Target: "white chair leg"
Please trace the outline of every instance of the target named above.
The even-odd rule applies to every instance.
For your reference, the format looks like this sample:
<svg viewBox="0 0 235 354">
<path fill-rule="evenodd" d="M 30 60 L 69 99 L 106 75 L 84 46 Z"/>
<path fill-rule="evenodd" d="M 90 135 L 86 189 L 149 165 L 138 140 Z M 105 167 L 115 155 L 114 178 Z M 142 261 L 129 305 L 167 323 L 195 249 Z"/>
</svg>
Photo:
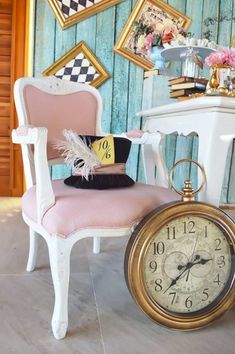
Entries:
<svg viewBox="0 0 235 354">
<path fill-rule="evenodd" d="M 96 254 L 100 253 L 100 237 L 93 237 L 93 253 Z"/>
<path fill-rule="evenodd" d="M 53 333 L 56 339 L 61 339 L 65 337 L 67 331 L 68 323 L 68 291 L 69 287 L 70 267 L 70 262 L 71 246 L 68 241 L 59 237 L 52 237 L 48 244 L 50 264 L 53 282 L 55 295 L 55 302 L 53 314 L 51 324 Z"/>
<path fill-rule="evenodd" d="M 29 272 L 33 271 L 35 269 L 36 263 L 37 254 L 38 246 L 38 235 L 30 226 L 29 231 L 29 253 L 27 265 L 26 270 Z"/>
</svg>

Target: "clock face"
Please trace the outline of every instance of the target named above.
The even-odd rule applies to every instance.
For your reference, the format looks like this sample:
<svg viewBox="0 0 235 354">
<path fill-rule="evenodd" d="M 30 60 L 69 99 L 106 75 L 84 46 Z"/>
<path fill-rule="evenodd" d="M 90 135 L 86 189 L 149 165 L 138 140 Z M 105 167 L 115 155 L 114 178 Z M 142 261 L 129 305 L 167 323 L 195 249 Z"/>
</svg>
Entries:
<svg viewBox="0 0 235 354">
<path fill-rule="evenodd" d="M 168 312 L 185 316 L 199 313 L 211 308 L 217 304 L 228 290 L 233 277 L 231 248 L 229 239 L 221 227 L 209 219 L 200 216 L 188 215 L 172 219 L 162 227 L 152 236 L 150 241 L 147 246 L 142 259 L 142 277 L 145 289 L 152 302 L 156 304 Z"/>
</svg>

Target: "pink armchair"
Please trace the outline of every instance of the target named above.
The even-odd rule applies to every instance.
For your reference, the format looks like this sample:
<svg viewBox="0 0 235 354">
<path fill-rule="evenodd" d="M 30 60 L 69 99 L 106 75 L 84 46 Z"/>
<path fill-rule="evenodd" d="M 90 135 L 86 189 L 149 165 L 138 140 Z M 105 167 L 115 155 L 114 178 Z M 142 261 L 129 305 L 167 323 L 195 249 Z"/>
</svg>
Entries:
<svg viewBox="0 0 235 354">
<path fill-rule="evenodd" d="M 23 78 L 16 81 L 14 89 L 15 102 L 20 126 L 12 132 L 13 143 L 21 143 L 27 190 L 22 197 L 22 212 L 23 218 L 30 230 L 30 244 L 27 271 L 33 271 L 36 263 L 37 247 L 37 241 L 40 234 L 47 242 L 55 295 L 55 302 L 51 325 L 55 338 L 60 339 L 66 335 L 68 324 L 68 293 L 70 270 L 70 255 L 73 245 L 82 238 L 94 237 L 93 250 L 95 254 L 100 252 L 100 237 L 129 236 L 140 220 L 149 212 L 164 203 L 177 199 L 177 195 L 167 189 L 167 178 L 160 152 L 162 137 L 160 133 L 144 133 L 141 137 L 130 139 L 135 143 L 148 144 L 148 149 L 145 149 L 145 167 L 148 180 L 154 180 L 156 162 L 159 166 L 158 181 L 158 186 L 135 183 L 132 187 L 103 190 L 85 190 L 73 188 L 65 185 L 62 179 L 50 181 L 49 166 L 62 161 L 59 151 L 53 148 L 54 138 L 62 139 L 62 129 L 72 129 L 80 134 L 99 135 L 104 135 L 101 128 L 102 102 L 99 92 L 94 88 L 86 85 L 69 82 L 51 77 L 46 78 Z"/>
</svg>

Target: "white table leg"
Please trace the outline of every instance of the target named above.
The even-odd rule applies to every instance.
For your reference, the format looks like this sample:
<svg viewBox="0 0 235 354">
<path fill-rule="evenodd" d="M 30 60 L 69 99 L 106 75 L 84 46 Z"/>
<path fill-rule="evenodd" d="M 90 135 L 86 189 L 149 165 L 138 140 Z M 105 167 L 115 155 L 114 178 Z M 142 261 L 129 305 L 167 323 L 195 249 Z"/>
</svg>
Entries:
<svg viewBox="0 0 235 354">
<path fill-rule="evenodd" d="M 219 206 L 222 187 L 223 183 L 226 161 L 229 145 L 231 142 L 231 137 L 221 136 L 211 136 L 211 145 L 208 141 L 208 135 L 201 134 L 199 138 L 200 140 L 199 146 L 198 159 L 199 163 L 201 162 L 204 166 L 207 179 L 208 182 L 203 190 L 199 195 L 199 200 L 208 202 L 216 206 Z M 200 180 L 200 170 L 199 172 L 199 182 Z"/>
</svg>

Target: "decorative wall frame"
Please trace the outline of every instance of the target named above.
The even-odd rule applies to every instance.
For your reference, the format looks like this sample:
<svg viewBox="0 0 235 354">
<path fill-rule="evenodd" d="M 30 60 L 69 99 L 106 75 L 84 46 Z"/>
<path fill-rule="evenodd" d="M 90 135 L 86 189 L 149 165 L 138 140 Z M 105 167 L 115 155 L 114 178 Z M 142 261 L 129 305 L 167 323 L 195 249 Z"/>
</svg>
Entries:
<svg viewBox="0 0 235 354">
<path fill-rule="evenodd" d="M 75 82 L 81 83 L 88 84 L 97 88 L 109 78 L 109 74 L 104 67 L 97 58 L 84 41 L 81 41 L 67 53 L 41 73 L 45 76 L 53 75 L 59 78 Z"/>
<path fill-rule="evenodd" d="M 162 25 L 163 21 L 167 20 L 171 20 L 179 26 L 185 29 L 187 28 L 190 22 L 190 18 L 178 11 L 176 9 L 160 0 L 137 0 L 132 12 L 129 17 L 126 24 L 123 29 L 113 49 L 114 51 L 123 56 L 129 60 L 140 66 L 146 70 L 152 69 L 154 65 L 149 59 L 147 53 L 138 52 L 136 48 L 136 24 L 143 20 L 146 24 L 154 23 L 155 27 Z"/>
<path fill-rule="evenodd" d="M 93 15 L 107 8 L 119 3 L 124 0 L 65 0 L 48 0 L 49 3 L 58 21 L 63 29 L 70 27 L 70 26 L 83 20 L 88 17 Z"/>
</svg>

